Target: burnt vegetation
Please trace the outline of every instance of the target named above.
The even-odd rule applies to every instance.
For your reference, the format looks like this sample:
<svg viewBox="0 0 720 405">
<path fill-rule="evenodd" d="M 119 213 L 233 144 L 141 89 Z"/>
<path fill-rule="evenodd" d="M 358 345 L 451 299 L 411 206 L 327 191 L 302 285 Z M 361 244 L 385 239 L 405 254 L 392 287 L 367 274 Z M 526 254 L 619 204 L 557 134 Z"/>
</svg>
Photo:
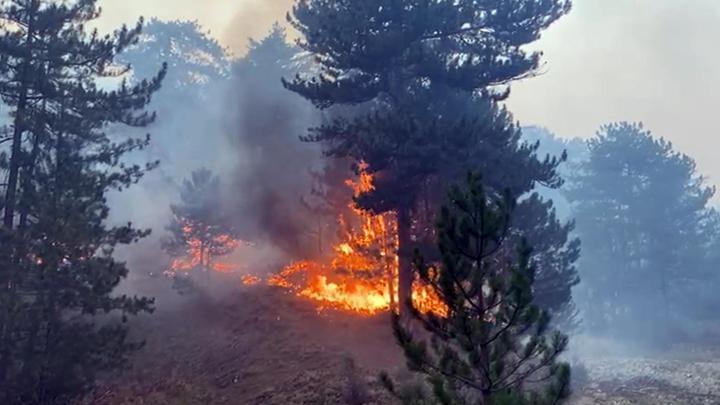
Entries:
<svg viewBox="0 0 720 405">
<path fill-rule="evenodd" d="M 515 81 L 536 79 L 544 62 L 534 43 L 571 10 L 570 0 L 295 0 L 286 17 L 290 31 L 275 23 L 264 38 L 250 40 L 246 53 L 233 55 L 197 22 L 150 20 L 106 34 L 87 28 L 103 21 L 97 0 L 0 0 L 0 404 L 123 403 L 140 395 L 150 403 L 279 403 L 548 405 L 572 402 L 574 392 L 592 386 L 593 369 L 569 360 L 573 339 L 590 336 L 662 351 L 685 344 L 703 348 L 718 337 L 720 214 L 713 205 L 715 190 L 691 158 L 638 123 L 609 123 L 587 140 L 558 138 L 543 128 L 521 126 L 505 105 Z M 704 392 L 691 398 L 718 398 Z"/>
</svg>

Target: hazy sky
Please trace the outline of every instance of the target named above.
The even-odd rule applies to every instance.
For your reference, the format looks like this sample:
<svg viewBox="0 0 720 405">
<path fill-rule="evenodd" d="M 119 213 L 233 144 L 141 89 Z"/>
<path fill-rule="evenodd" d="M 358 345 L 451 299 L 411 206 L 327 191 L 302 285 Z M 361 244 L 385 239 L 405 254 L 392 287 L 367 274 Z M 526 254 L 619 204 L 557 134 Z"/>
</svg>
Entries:
<svg viewBox="0 0 720 405">
<path fill-rule="evenodd" d="M 542 125 L 562 136 L 591 136 L 601 124 L 618 120 L 642 121 L 657 135 L 672 140 L 679 150 L 697 158 L 701 171 L 710 176 L 710 182 L 720 184 L 720 159 L 716 158 L 720 141 L 714 116 L 720 104 L 720 56 L 716 42 L 720 35 L 720 0 L 575 0 L 574 11 L 549 30 L 535 46 L 545 52 L 544 75 L 515 85 L 509 106 L 521 123 Z M 248 36 L 257 37 L 268 31 L 273 21 L 284 20 L 284 13 L 294 1 L 288 0 L 99 0 L 104 10 L 103 26 L 111 27 L 122 22 L 132 22 L 140 15 L 165 19 L 196 19 L 232 49 L 241 52 Z"/>
</svg>

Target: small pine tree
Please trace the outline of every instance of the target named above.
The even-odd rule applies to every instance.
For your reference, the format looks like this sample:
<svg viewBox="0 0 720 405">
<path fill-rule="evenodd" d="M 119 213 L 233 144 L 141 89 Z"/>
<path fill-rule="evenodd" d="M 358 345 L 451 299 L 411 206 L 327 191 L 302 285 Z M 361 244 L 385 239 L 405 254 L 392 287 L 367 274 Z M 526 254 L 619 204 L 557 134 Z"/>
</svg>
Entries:
<svg viewBox="0 0 720 405">
<path fill-rule="evenodd" d="M 413 311 L 413 315 L 429 333 L 429 339 L 420 338 L 404 325 L 399 316 L 394 316 L 393 325 L 397 341 L 404 351 L 410 370 L 425 375 L 433 393 L 421 395 L 422 390 L 398 390 L 386 373 L 381 377 L 388 389 L 406 403 L 426 403 L 430 396 L 439 404 L 558 404 L 569 395 L 570 367 L 557 362 L 558 356 L 565 350 L 568 340 L 562 333 L 549 331 L 550 316 L 533 303 L 533 286 L 536 270 L 531 260 L 531 249 L 524 242 L 517 247 L 517 260 L 513 261 L 501 252 L 509 249 L 508 229 L 515 204 L 513 198 L 491 198 L 485 193 L 479 176 L 470 174 L 466 191 L 454 186 L 449 193 L 450 205 L 442 208 L 437 227 L 441 263 L 428 264 L 418 252 L 413 266 L 420 279 L 432 287 L 449 309 L 446 317 Z"/>
<path fill-rule="evenodd" d="M 192 273 L 199 272 L 208 276 L 213 267 L 213 260 L 217 257 L 227 255 L 239 246 L 233 229 L 219 202 L 219 198 L 221 191 L 219 178 L 213 175 L 210 170 L 203 168 L 193 172 L 190 179 L 184 181 L 180 194 L 182 203 L 178 205 L 171 205 L 173 217 L 167 229 L 171 235 L 163 242 L 163 248 L 172 256 L 177 258 L 173 264 L 173 270 L 181 270 L 187 272 L 182 276 L 188 276 Z M 175 277 L 179 287 L 184 285 L 185 279 Z"/>
</svg>

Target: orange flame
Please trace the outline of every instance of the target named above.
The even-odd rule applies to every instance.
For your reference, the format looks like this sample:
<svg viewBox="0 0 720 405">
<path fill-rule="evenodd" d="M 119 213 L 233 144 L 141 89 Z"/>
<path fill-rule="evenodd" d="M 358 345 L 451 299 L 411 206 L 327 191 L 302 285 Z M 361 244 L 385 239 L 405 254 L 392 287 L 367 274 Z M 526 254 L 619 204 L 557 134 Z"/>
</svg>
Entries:
<svg viewBox="0 0 720 405">
<path fill-rule="evenodd" d="M 244 285 L 251 286 L 259 284 L 262 280 L 258 277 L 253 275 L 245 275 L 241 278 Z"/>
<path fill-rule="evenodd" d="M 375 215 L 358 209 L 351 202 L 350 206 L 352 215 L 349 221 L 341 216 L 339 222 L 344 232 L 343 238 L 333 249 L 333 255 L 324 263 L 305 261 L 293 263 L 268 280 L 268 284 L 291 290 L 300 296 L 316 301 L 321 308 L 332 308 L 351 311 L 362 314 L 371 315 L 392 309 L 398 301 L 397 281 L 399 265 L 398 254 L 398 224 L 394 213 Z M 412 297 L 415 307 L 422 312 L 446 316 L 447 308 L 431 287 L 416 281 L 413 286 Z M 367 172 L 367 166 L 363 164 L 358 181 L 347 180 L 346 184 L 352 188 L 355 196 L 373 189 L 373 176 Z"/>
<path fill-rule="evenodd" d="M 232 252 L 240 246 L 241 242 L 228 234 L 223 234 L 216 236 L 205 242 L 199 238 L 195 236 L 198 228 L 203 229 L 203 224 L 195 224 L 191 221 L 187 219 L 182 219 L 183 223 L 182 230 L 187 242 L 185 250 L 185 256 L 173 259 L 169 268 L 165 273 L 171 277 L 181 272 L 188 273 L 196 269 L 210 270 L 221 273 L 230 273 L 236 271 L 239 267 L 232 264 L 215 261 L 207 245 L 211 244 L 227 252 Z"/>
</svg>

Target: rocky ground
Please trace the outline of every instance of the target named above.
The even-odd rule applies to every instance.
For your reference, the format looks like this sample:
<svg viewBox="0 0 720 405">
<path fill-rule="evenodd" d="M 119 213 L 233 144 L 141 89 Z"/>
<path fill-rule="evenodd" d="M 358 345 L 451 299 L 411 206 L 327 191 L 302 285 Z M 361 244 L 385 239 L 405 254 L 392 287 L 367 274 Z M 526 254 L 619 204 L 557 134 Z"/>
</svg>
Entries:
<svg viewBox="0 0 720 405">
<path fill-rule="evenodd" d="M 662 357 L 658 356 L 649 357 L 639 356 L 592 358 L 583 360 L 589 374 L 589 381 L 579 393 L 578 397 L 574 403 L 578 405 L 611 404 L 623 405 L 636 404 L 675 404 L 680 405 L 689 404 L 720 405 L 720 354 L 708 352 L 704 357 L 697 354 L 690 356 L 679 353 L 671 352 Z"/>
<path fill-rule="evenodd" d="M 403 359 L 393 342 L 386 316 L 365 318 L 338 313 L 318 312 L 314 305 L 270 287 L 246 287 L 224 281 L 222 290 L 212 294 L 181 297 L 169 290 L 160 294 L 157 313 L 134 321 L 134 334 L 147 340 L 145 348 L 134 357 L 131 368 L 120 374 L 108 376 L 100 387 L 83 403 L 104 405 L 137 404 L 344 404 L 352 397 L 359 397 L 367 404 L 394 404 L 377 382 L 377 374 L 383 370 L 397 373 L 402 369 Z M 625 353 L 621 356 L 603 352 L 583 357 L 580 362 L 587 370 L 586 375 L 577 364 L 574 372 L 585 381 L 572 400 L 572 405 L 626 404 L 671 405 L 720 404 L 720 353 L 684 351 L 642 356 Z M 575 346 L 592 347 L 596 342 L 580 340 Z"/>
</svg>

